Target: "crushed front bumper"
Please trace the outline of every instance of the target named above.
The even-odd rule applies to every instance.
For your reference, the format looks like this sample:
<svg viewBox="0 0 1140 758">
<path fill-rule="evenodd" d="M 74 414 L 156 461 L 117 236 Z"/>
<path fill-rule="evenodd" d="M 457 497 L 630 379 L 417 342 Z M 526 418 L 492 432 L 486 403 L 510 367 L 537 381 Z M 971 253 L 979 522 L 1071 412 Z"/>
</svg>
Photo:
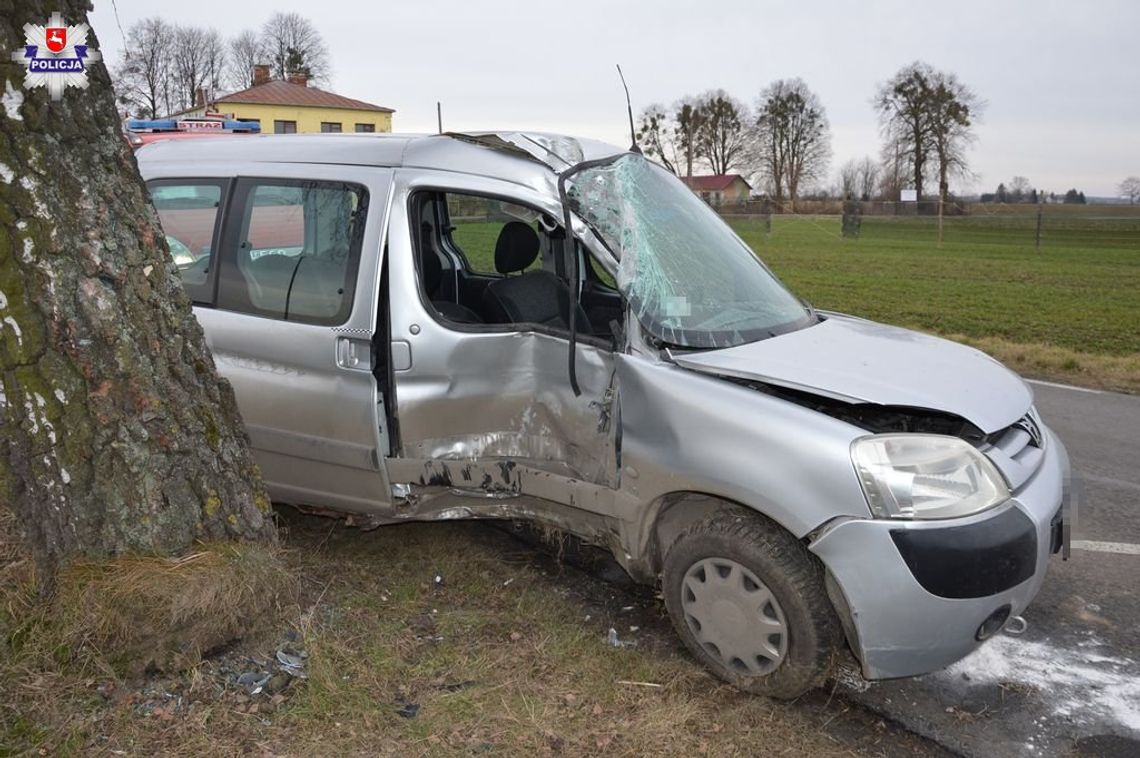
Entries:
<svg viewBox="0 0 1140 758">
<path fill-rule="evenodd" d="M 1018 616 L 1034 598 L 1043 583 L 1050 555 L 1060 547 L 1070 471 L 1066 450 L 1052 432 L 1046 429 L 1045 456 L 1039 468 L 1005 505 L 973 517 L 943 521 L 849 520 L 832 527 L 809 546 L 828 568 L 830 590 L 866 679 L 881 679 L 912 676 L 938 670 L 966 656 L 996 629 L 991 626 L 981 633 L 982 625 L 996 613 Z"/>
</svg>

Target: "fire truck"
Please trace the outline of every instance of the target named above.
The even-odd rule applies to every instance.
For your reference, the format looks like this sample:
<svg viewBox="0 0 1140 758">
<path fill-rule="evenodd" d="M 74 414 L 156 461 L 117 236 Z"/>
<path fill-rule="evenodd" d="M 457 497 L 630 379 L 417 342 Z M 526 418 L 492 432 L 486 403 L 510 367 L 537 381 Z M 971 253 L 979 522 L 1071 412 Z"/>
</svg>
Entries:
<svg viewBox="0 0 1140 758">
<path fill-rule="evenodd" d="M 244 135 L 260 133 L 260 124 L 255 121 L 243 121 L 234 119 L 232 114 L 208 112 L 201 116 L 160 119 L 128 119 L 126 123 L 126 136 L 131 146 L 136 149 L 151 142 L 164 139 L 181 139 L 207 137 L 223 135 Z"/>
</svg>

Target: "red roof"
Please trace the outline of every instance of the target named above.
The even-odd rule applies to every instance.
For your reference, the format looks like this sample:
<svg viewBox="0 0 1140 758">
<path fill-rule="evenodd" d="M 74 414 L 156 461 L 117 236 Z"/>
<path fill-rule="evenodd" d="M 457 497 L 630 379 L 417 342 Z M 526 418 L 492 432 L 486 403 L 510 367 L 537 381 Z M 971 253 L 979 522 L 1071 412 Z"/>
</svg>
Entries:
<svg viewBox="0 0 1140 758">
<path fill-rule="evenodd" d="M 681 177 L 682 181 L 693 190 L 697 192 L 708 192 L 723 191 L 729 188 L 738 179 L 744 183 L 746 187 L 750 187 L 746 180 L 739 174 L 723 174 L 719 175 L 704 175 L 688 177 Z"/>
<path fill-rule="evenodd" d="M 213 100 L 217 104 L 261 104 L 335 108 L 392 113 L 393 109 L 342 96 L 313 87 L 293 83 L 281 80 L 274 80 Z"/>
</svg>

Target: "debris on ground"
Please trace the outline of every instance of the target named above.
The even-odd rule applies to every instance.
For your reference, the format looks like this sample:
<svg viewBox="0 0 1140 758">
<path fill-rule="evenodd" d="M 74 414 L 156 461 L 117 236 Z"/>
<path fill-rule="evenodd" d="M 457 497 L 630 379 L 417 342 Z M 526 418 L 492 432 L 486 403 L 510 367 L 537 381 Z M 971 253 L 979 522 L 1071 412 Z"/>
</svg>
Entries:
<svg viewBox="0 0 1140 758">
<path fill-rule="evenodd" d="M 283 648 L 276 651 L 276 659 L 280 667 L 281 671 L 293 677 L 304 679 L 308 676 L 305 670 L 305 661 L 307 654 L 303 650 L 298 652 L 291 652 Z"/>
<path fill-rule="evenodd" d="M 407 719 L 415 718 L 422 707 L 417 703 L 408 702 L 406 703 L 398 703 L 396 713 L 400 716 Z"/>
<path fill-rule="evenodd" d="M 636 641 L 628 640 L 621 640 L 616 629 L 612 627 L 608 630 L 607 643 L 611 646 L 616 648 L 633 647 L 637 645 Z"/>
</svg>

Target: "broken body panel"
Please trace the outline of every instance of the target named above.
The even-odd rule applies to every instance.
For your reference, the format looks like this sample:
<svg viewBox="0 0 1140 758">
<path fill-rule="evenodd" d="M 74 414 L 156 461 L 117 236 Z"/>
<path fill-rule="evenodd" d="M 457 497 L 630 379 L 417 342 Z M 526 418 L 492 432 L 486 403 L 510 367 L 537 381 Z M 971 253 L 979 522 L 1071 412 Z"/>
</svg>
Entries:
<svg viewBox="0 0 1140 758">
<path fill-rule="evenodd" d="M 795 300 L 735 235 L 691 194 L 644 159 L 598 143 L 547 135 L 502 132 L 428 137 L 291 136 L 157 144 L 138 151 L 140 166 L 147 180 L 258 177 L 348 182 L 367 188 L 369 199 L 351 309 L 343 323 L 318 326 L 231 312 L 213 301 L 195 307 L 221 371 L 232 382 L 270 493 L 283 502 L 351 512 L 368 524 L 471 518 L 523 519 L 559 528 L 609 550 L 636 579 L 654 582 L 672 537 L 719 505 L 728 502 L 761 513 L 807 544 L 827 568 L 833 602 L 868 677 L 920 674 L 945 665 L 973 649 L 977 625 L 1003 603 L 1020 612 L 1041 585 L 1068 465 L 1062 445 L 1031 413 L 1032 395 L 1022 381 L 982 353 L 938 339 L 834 314 L 818 315 Z M 571 220 L 570 254 L 543 256 L 544 267 L 588 266 L 587 256 L 618 282 L 625 314 L 609 338 L 531 324 L 464 324 L 441 318 L 425 291 L 417 198 L 433 191 L 493 197 L 529 210 L 553 230 Z M 965 519 L 910 521 L 874 517 L 850 452 L 858 441 L 885 429 L 945 433 L 947 421 L 973 433 L 960 435 L 993 459 L 1011 487 L 1008 502 Z M 1025 515 L 1034 554 L 1028 577 L 1009 586 L 950 600 L 931 591 L 897 547 L 908 533 L 984 525 L 1012 510 Z M 724 263 L 718 268 L 685 258 L 712 236 Z M 560 195 L 558 177 L 586 161 L 600 162 L 567 182 Z M 1042 439 L 1032 445 L 1013 427 L 1032 424 Z M 439 255 L 457 279 L 462 262 L 444 251 Z M 215 241 L 224 240 L 237 219 L 220 219 Z M 567 375 L 572 343 L 576 388 Z M 917 612 L 925 624 L 901 623 Z"/>
</svg>

